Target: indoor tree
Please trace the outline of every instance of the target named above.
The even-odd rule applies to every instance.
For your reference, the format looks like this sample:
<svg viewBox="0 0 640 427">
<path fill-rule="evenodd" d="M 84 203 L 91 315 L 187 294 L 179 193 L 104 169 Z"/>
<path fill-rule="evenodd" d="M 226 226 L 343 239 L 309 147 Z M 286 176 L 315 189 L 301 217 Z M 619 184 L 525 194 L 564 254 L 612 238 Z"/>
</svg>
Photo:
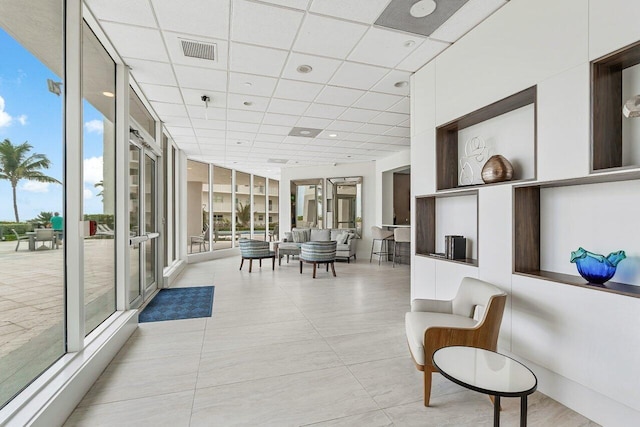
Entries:
<svg viewBox="0 0 640 427">
<path fill-rule="evenodd" d="M 30 153 L 32 147 L 26 140 L 23 144 L 13 145 L 9 139 L 5 139 L 0 144 L 0 179 L 4 179 L 10 182 L 12 189 L 14 213 L 16 222 L 20 222 L 18 212 L 16 192 L 17 186 L 20 180 L 29 180 L 46 183 L 55 183 L 62 184 L 58 180 L 43 173 L 41 169 L 48 169 L 51 164 L 50 160 L 44 154 Z"/>
</svg>

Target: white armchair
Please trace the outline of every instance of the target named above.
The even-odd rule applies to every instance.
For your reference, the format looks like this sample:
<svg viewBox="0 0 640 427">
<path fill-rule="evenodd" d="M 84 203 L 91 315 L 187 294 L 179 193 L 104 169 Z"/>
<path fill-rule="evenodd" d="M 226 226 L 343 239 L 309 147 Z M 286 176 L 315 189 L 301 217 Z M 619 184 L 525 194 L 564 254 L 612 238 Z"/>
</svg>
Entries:
<svg viewBox="0 0 640 427">
<path fill-rule="evenodd" d="M 418 370 L 424 371 L 424 405 L 429 406 L 431 390 L 432 373 L 437 371 L 432 362 L 433 353 L 440 348 L 455 345 L 471 346 L 495 351 L 507 296 L 501 289 L 489 283 L 474 278 L 464 277 L 454 299 L 449 301 L 420 299 L 411 302 L 411 312 L 406 313 L 405 326 L 410 352 Z"/>
</svg>

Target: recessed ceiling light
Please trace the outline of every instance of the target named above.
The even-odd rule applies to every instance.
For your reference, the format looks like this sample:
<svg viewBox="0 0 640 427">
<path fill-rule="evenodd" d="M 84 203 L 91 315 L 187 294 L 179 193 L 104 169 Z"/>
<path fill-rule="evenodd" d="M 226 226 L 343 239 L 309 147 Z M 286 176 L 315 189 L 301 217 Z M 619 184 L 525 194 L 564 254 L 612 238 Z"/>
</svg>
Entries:
<svg viewBox="0 0 640 427">
<path fill-rule="evenodd" d="M 311 132 L 307 130 L 302 130 L 301 129 L 300 134 L 304 135 L 308 135 L 312 133 Z"/>
<path fill-rule="evenodd" d="M 113 98 L 115 96 L 114 93 L 108 91 L 105 91 L 101 93 L 106 97 Z"/>
<path fill-rule="evenodd" d="M 254 103 L 250 101 L 246 101 L 242 103 L 246 106 L 252 106 L 253 104 Z"/>
<path fill-rule="evenodd" d="M 250 82 L 246 82 L 245 81 L 244 86 L 251 87 L 252 85 L 252 83 Z"/>
<path fill-rule="evenodd" d="M 411 40 L 409 40 L 404 43 L 405 48 L 406 47 L 411 47 L 415 45 L 415 41 Z"/>
<path fill-rule="evenodd" d="M 410 15 L 416 18 L 422 18 L 427 16 L 431 14 L 435 11 L 437 5 L 434 0 L 420 0 L 412 5 L 410 9 Z"/>
<path fill-rule="evenodd" d="M 399 81 L 394 84 L 395 87 L 400 88 L 406 87 L 408 84 L 408 82 L 406 81 Z"/>
<path fill-rule="evenodd" d="M 345 156 L 348 158 L 349 158 L 353 157 L 350 155 Z"/>
<path fill-rule="evenodd" d="M 334 138 L 338 136 L 336 133 L 332 133 L 328 135 L 329 137 Z"/>
<path fill-rule="evenodd" d="M 309 73 L 311 72 L 313 68 L 309 65 L 306 65 L 305 64 L 298 66 L 297 69 L 298 72 L 304 74 Z"/>
</svg>

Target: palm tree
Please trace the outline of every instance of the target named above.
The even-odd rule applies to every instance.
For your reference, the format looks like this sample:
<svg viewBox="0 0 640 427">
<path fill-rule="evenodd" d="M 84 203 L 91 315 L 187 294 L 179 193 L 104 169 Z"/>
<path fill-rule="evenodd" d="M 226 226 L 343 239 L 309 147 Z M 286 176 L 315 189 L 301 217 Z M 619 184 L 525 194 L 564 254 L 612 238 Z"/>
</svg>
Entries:
<svg viewBox="0 0 640 427">
<path fill-rule="evenodd" d="M 237 220 L 240 224 L 242 226 L 246 226 L 250 221 L 251 213 L 250 208 L 251 206 L 249 202 L 243 206 L 241 202 L 238 202 L 236 210 L 236 214 Z"/>
<path fill-rule="evenodd" d="M 5 139 L 0 145 L 0 179 L 5 179 L 9 181 L 12 187 L 14 212 L 16 222 L 20 222 L 17 205 L 16 190 L 19 181 L 23 179 L 47 183 L 62 183 L 56 179 L 45 175 L 40 169 L 48 169 L 51 164 L 50 160 L 43 154 L 29 153 L 33 147 L 27 142 L 17 145 L 13 145 L 9 139 Z"/>
</svg>

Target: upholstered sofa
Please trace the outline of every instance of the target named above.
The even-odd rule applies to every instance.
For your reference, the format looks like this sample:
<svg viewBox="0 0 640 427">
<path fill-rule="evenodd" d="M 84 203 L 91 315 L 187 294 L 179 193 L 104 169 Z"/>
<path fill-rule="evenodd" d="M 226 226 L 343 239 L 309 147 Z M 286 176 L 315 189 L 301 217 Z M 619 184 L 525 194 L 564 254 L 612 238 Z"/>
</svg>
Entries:
<svg viewBox="0 0 640 427">
<path fill-rule="evenodd" d="M 353 228 L 338 229 L 295 228 L 290 232 L 285 232 L 282 242 L 278 248 L 291 248 L 295 246 L 300 247 L 302 243 L 309 241 L 337 241 L 336 259 L 345 259 L 349 263 L 352 256 L 355 261 L 356 257 L 356 241 L 355 236 L 356 230 Z M 346 236 L 346 240 L 343 241 L 338 239 L 344 238 L 343 232 Z"/>
</svg>

